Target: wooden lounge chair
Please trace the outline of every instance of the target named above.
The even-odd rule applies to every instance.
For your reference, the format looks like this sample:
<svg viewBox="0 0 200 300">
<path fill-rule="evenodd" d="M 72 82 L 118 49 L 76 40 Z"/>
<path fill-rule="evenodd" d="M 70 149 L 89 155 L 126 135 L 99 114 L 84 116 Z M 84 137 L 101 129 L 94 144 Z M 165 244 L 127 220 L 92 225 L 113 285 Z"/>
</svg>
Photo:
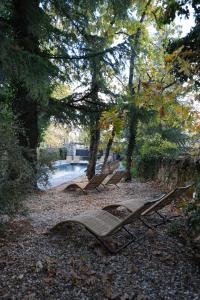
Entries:
<svg viewBox="0 0 200 300">
<path fill-rule="evenodd" d="M 102 168 L 101 173 L 104 173 L 111 174 L 117 169 L 119 165 L 119 161 L 117 160 L 116 160 L 112 162 L 107 162 L 103 169 Z"/>
<path fill-rule="evenodd" d="M 144 219 L 143 217 L 145 217 L 152 213 L 156 213 L 158 216 L 162 218 L 163 222 L 155 225 L 156 226 L 158 226 L 171 220 L 171 217 L 168 218 L 159 212 L 161 210 L 165 207 L 178 200 L 182 198 L 184 193 L 191 188 L 194 184 L 189 184 L 189 185 L 182 187 L 178 187 L 173 190 L 159 199 L 151 206 L 145 211 L 141 214 L 141 217 Z"/>
<path fill-rule="evenodd" d="M 99 191 L 98 188 L 102 183 L 106 177 L 108 175 L 106 174 L 99 174 L 94 176 L 93 176 L 91 180 L 86 184 L 83 183 L 83 185 L 75 183 L 72 183 L 67 186 L 63 191 L 65 191 L 74 190 L 78 188 L 79 189 L 84 193 L 87 193 L 88 190 L 95 189 L 98 191 Z"/>
<path fill-rule="evenodd" d="M 126 171 L 116 171 L 113 175 L 104 185 L 105 186 L 110 185 L 114 185 L 118 187 L 119 189 L 119 186 L 117 185 L 120 181 L 126 174 Z"/>
<path fill-rule="evenodd" d="M 113 209 L 117 208 L 121 206 L 126 208 L 127 209 L 131 212 L 135 212 L 135 207 L 139 204 L 137 203 L 149 205 L 149 207 L 144 211 L 141 214 L 140 220 L 146 225 L 151 226 L 153 225 L 147 224 L 145 222 L 144 216 L 145 217 L 151 213 L 155 213 L 161 217 L 163 219 L 164 223 L 170 219 L 169 217 L 168 219 L 159 212 L 162 209 L 173 202 L 173 201 L 182 196 L 182 194 L 186 192 L 193 184 L 191 184 L 184 187 L 178 187 L 166 194 L 157 199 L 148 201 L 143 200 L 142 202 L 141 199 L 136 199 L 125 201 L 120 202 L 108 205 L 103 208 L 103 210 L 109 211 Z M 163 224 L 163 223 L 161 223 L 154 225 L 157 226 Z"/>
<path fill-rule="evenodd" d="M 103 210 L 98 210 L 88 211 L 88 212 L 68 219 L 55 225 L 50 231 L 56 231 L 61 226 L 65 225 L 69 223 L 77 223 L 83 225 L 91 234 L 95 236 L 98 241 L 111 253 L 116 253 L 123 249 L 135 241 L 137 242 L 136 238 L 133 235 L 125 226 L 140 218 L 141 213 L 149 207 L 148 203 L 142 204 L 138 202 L 135 206 L 135 211 L 131 213 L 128 217 L 122 220 L 108 212 Z M 127 232 L 129 236 L 129 240 L 122 245 L 115 249 L 113 249 L 105 242 L 104 238 L 108 237 L 113 235 L 122 230 Z M 151 227 L 145 224 L 146 226 Z"/>
</svg>

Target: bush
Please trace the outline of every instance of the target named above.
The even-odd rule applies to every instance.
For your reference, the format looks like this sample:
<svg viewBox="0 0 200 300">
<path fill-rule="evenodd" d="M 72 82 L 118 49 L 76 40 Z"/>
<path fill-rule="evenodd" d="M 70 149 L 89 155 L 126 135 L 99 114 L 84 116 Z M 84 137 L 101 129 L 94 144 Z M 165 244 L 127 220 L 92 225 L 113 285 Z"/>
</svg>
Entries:
<svg viewBox="0 0 200 300">
<path fill-rule="evenodd" d="M 177 149 L 177 145 L 174 143 L 164 139 L 162 137 L 159 133 L 154 134 L 156 135 L 150 136 L 149 136 L 145 139 L 143 139 L 143 144 L 141 145 L 140 152 L 142 158 L 149 157 L 147 158 L 156 157 L 160 157 L 158 156 L 164 157 L 172 155 L 176 153 Z"/>
<path fill-rule="evenodd" d="M 132 167 L 134 168 L 131 168 L 131 175 L 134 179 L 135 178 L 138 176 L 138 172 L 136 167 Z"/>
<path fill-rule="evenodd" d="M 1 135 L 0 144 L 0 214 L 6 214 L 11 215 L 23 210 L 23 206 L 22 204 L 25 196 L 32 188 L 35 176 L 32 168 L 22 154 L 26 150 L 21 148 L 18 144 L 17 137 L 17 133 L 20 129 L 13 120 L 12 115 L 8 108 L 0 107 L 0 137 Z"/>
<path fill-rule="evenodd" d="M 39 151 L 39 155 L 38 159 L 41 161 L 46 162 L 51 162 L 61 159 L 60 156 L 59 150 L 58 149 L 54 150 L 54 149 L 50 151 L 51 150 L 45 149 L 40 149 Z"/>
<path fill-rule="evenodd" d="M 194 202 L 193 203 L 189 203 L 186 209 L 187 221 L 187 225 L 188 231 L 191 236 L 196 236 L 200 234 L 200 177 L 197 177 L 196 181 L 195 192 Z"/>
</svg>

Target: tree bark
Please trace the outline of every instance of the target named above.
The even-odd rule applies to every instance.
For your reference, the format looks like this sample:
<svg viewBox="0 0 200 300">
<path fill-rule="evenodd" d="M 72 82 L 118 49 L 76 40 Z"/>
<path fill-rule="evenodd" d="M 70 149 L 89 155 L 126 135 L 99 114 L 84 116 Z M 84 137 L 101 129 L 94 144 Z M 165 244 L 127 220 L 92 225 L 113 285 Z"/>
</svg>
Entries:
<svg viewBox="0 0 200 300">
<path fill-rule="evenodd" d="M 39 138 L 38 129 L 38 122 L 37 101 L 31 97 L 29 92 L 24 83 L 16 78 L 13 80 L 13 84 L 15 92 L 15 96 L 12 105 L 13 112 L 16 117 L 21 128 L 21 130 L 18 136 L 19 145 L 23 147 L 23 153 L 26 160 L 28 160 L 36 173 L 37 154 L 38 138 Z M 12 22 L 13 30 L 15 41 L 16 46 L 25 51 L 29 54 L 39 54 L 39 41 L 37 37 L 32 30 L 34 26 L 34 21 L 40 13 L 39 4 L 39 0 L 12 0 L 13 8 L 13 13 Z M 33 13 L 34 17 L 31 17 Z"/>
<path fill-rule="evenodd" d="M 141 27 L 139 27 L 134 35 L 133 35 L 129 37 L 131 53 L 130 58 L 129 75 L 128 86 L 129 92 L 133 102 L 129 104 L 129 129 L 128 144 L 126 153 L 127 161 L 126 172 L 127 170 L 126 181 L 131 181 L 132 177 L 131 172 L 132 157 L 135 146 L 136 135 L 137 131 L 137 126 L 138 120 L 136 108 L 134 104 L 134 100 L 135 90 L 133 82 L 135 65 L 136 53 L 137 50 L 139 46 L 139 41 L 141 33 Z M 148 0 L 148 1 L 140 19 L 140 23 L 141 25 L 144 21 L 146 15 L 146 11 L 152 0 Z"/>
<path fill-rule="evenodd" d="M 95 170 L 98 150 L 100 138 L 100 130 L 99 121 L 100 119 L 101 111 L 99 111 L 90 116 L 90 142 L 89 159 L 87 171 L 87 176 L 89 181 L 95 174 Z M 98 93 L 99 89 L 101 75 L 100 58 L 101 57 L 94 57 L 90 62 L 91 73 L 92 77 L 91 83 L 92 99 L 93 103 L 98 103 L 99 101 Z M 97 45 L 96 46 L 95 42 L 92 37 L 92 40 L 89 42 L 94 44 L 91 45 L 96 49 Z"/>
<path fill-rule="evenodd" d="M 131 173 L 132 157 L 135 145 L 136 136 L 137 124 L 138 121 L 137 118 L 136 110 L 133 104 L 130 104 L 129 111 L 129 138 L 128 143 L 126 156 L 127 156 L 126 175 L 126 181 L 131 181 L 132 177 Z"/>
<path fill-rule="evenodd" d="M 115 135 L 115 129 L 114 126 L 111 134 L 111 136 L 108 141 L 106 148 L 104 160 L 102 168 L 102 171 L 105 171 L 103 170 L 107 167 L 106 166 L 110 152 L 114 139 Z"/>
<path fill-rule="evenodd" d="M 95 174 L 95 170 L 97 157 L 98 149 L 100 138 L 100 132 L 99 123 L 97 119 L 97 122 L 91 127 L 90 132 L 90 142 L 89 157 L 89 161 L 87 171 L 87 175 L 89 181 Z"/>
</svg>

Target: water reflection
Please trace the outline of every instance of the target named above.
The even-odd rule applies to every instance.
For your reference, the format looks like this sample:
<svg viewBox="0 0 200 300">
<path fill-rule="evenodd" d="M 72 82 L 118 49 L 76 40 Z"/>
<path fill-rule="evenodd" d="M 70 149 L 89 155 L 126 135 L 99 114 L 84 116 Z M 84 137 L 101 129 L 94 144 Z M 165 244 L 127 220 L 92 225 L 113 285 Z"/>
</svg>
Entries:
<svg viewBox="0 0 200 300">
<path fill-rule="evenodd" d="M 63 163 L 55 163 L 54 166 L 55 168 L 53 172 L 49 172 L 49 178 L 48 185 L 45 187 L 41 185 L 38 186 L 42 189 L 46 189 L 51 188 L 66 182 L 71 180 L 79 176 L 83 175 L 87 167 L 87 163 L 75 163 L 71 164 Z"/>
</svg>

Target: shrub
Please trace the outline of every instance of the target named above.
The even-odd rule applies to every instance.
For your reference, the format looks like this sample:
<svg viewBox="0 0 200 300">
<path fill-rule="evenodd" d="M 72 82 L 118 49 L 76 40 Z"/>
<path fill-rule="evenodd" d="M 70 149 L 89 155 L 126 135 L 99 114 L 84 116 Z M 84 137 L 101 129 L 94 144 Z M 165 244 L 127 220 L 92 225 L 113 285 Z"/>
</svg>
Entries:
<svg viewBox="0 0 200 300">
<path fill-rule="evenodd" d="M 2 107 L 0 105 L 0 137 L 1 135 L 0 144 L 0 214 L 14 214 L 22 210 L 23 206 L 22 203 L 27 192 L 31 190 L 35 178 L 34 173 L 32 168 L 22 154 L 26 150 L 21 148 L 18 144 L 17 137 L 17 132 L 21 129 L 14 123 L 12 115 L 8 108 Z"/>
<path fill-rule="evenodd" d="M 156 157 L 163 156 L 161 157 L 173 155 L 177 150 L 177 145 L 174 143 L 164 139 L 162 137 L 159 133 L 156 133 L 156 134 L 152 136 L 148 136 L 147 138 L 143 139 L 143 143 L 141 146 L 140 153 L 142 158 L 149 157 L 147 158 Z"/>
<path fill-rule="evenodd" d="M 194 201 L 191 203 L 189 203 L 186 209 L 187 220 L 187 224 L 188 230 L 190 235 L 195 236 L 200 234 L 200 177 L 197 177 L 196 181 L 195 194 Z"/>
<path fill-rule="evenodd" d="M 134 168 L 131 168 L 131 175 L 134 179 L 135 178 L 138 176 L 138 172 L 136 167 L 132 167 Z"/>
</svg>

